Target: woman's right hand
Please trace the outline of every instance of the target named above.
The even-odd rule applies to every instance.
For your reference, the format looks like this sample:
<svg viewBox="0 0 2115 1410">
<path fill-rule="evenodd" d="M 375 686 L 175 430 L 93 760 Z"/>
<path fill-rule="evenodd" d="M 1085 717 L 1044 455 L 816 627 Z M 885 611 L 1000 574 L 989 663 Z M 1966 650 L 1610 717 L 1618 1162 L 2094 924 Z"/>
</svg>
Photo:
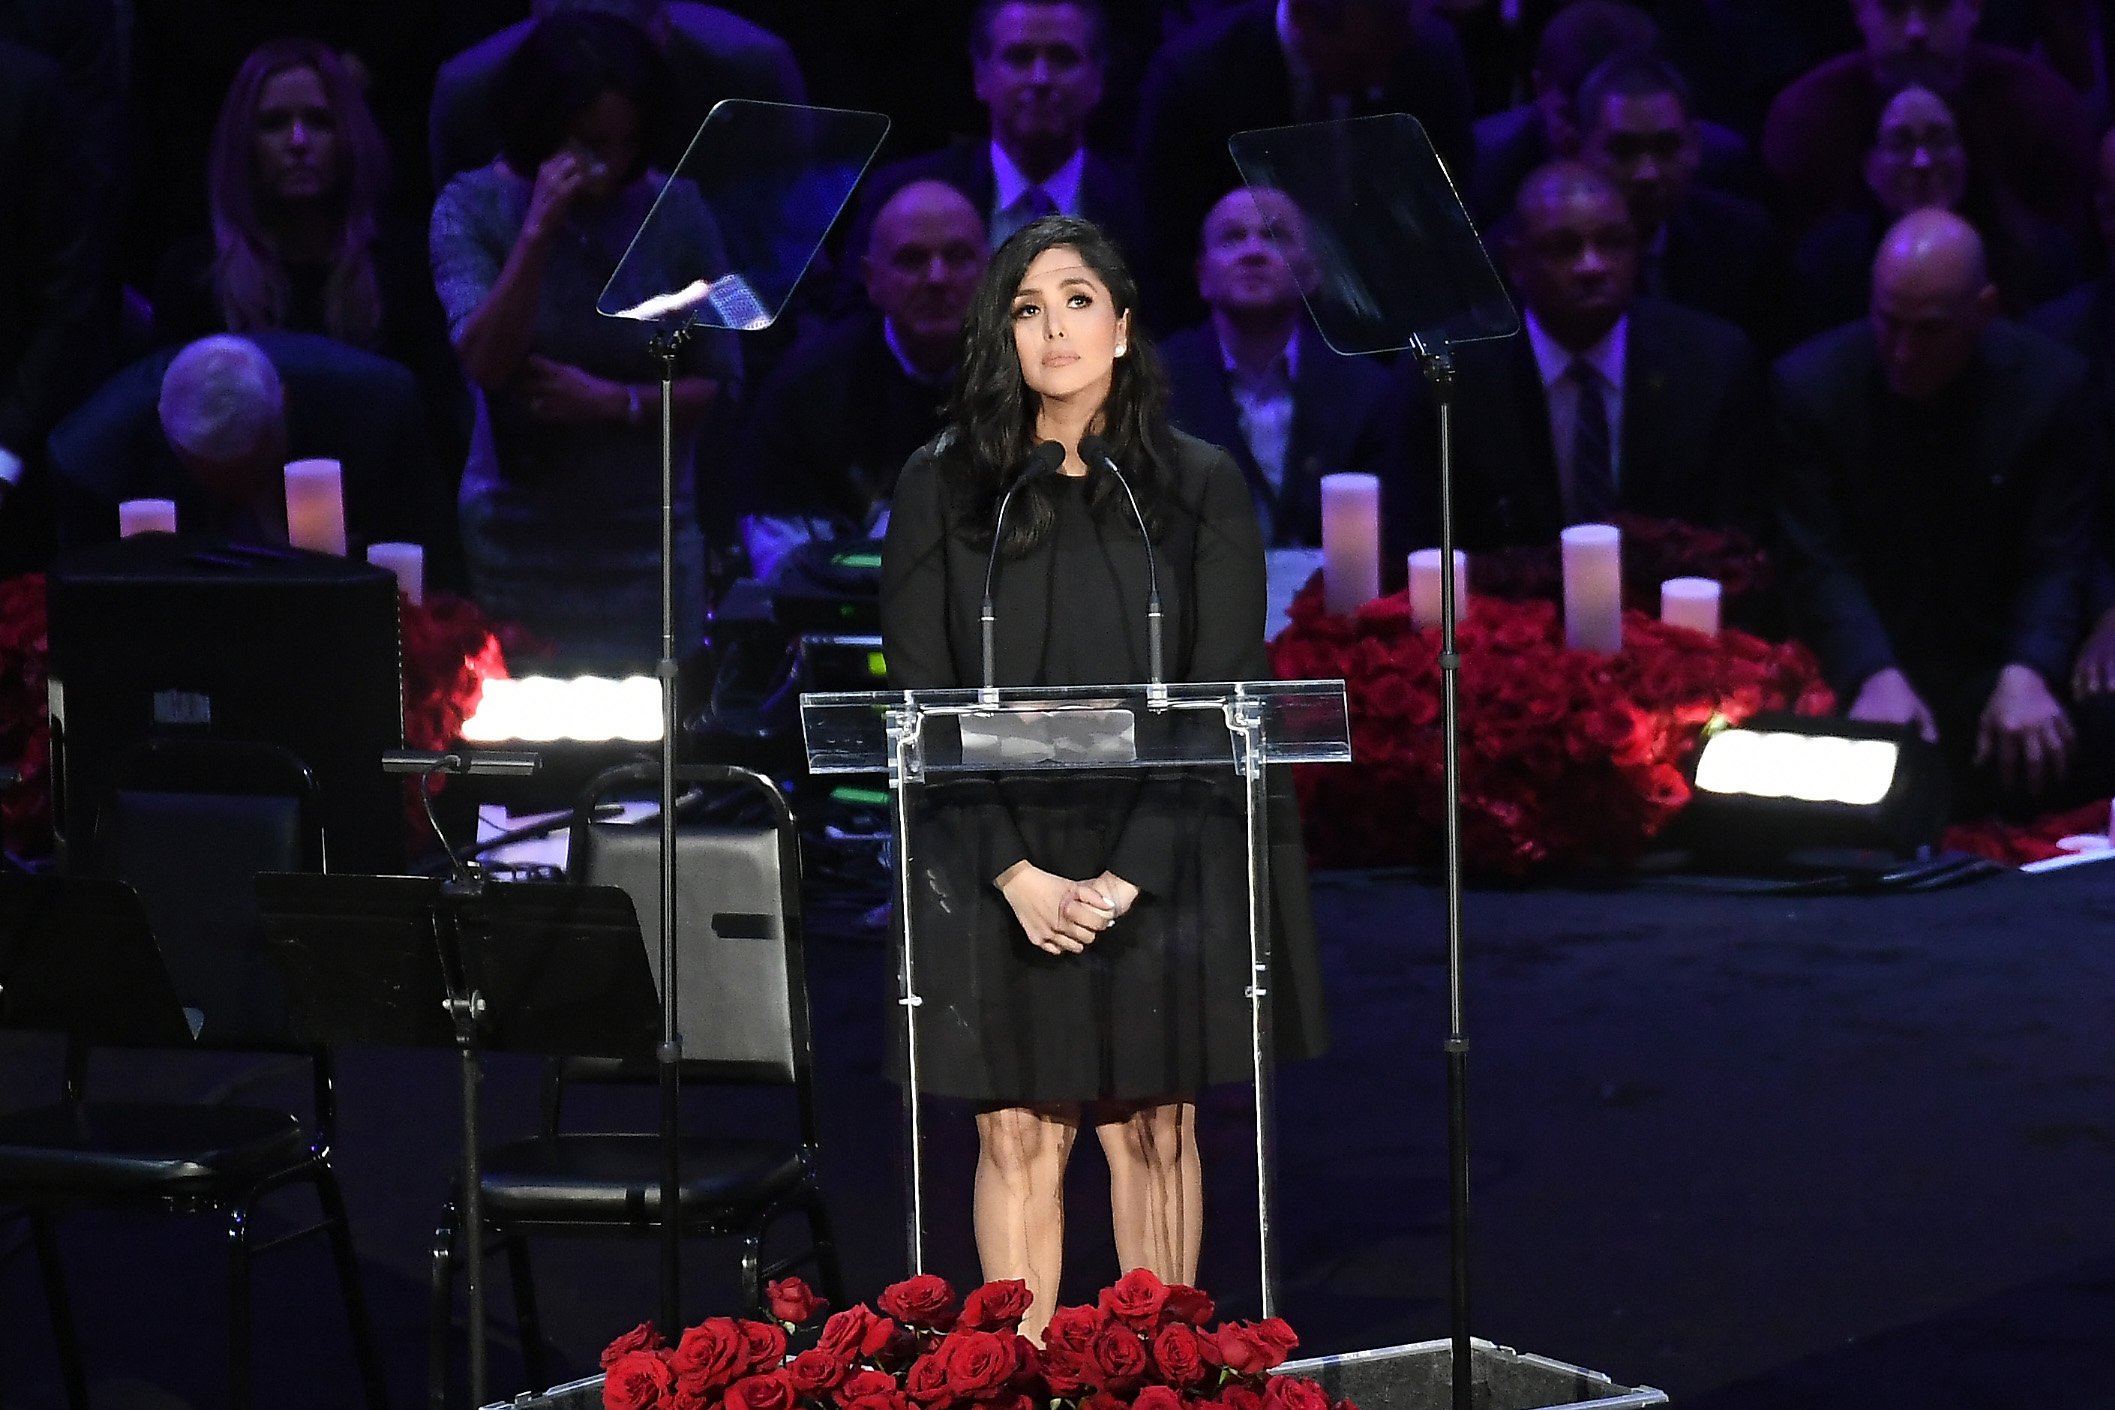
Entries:
<svg viewBox="0 0 2115 1410">
<path fill-rule="evenodd" d="M 1066 905 L 1078 895 L 1077 883 L 1040 869 L 1025 861 L 1015 864 L 997 882 L 1030 943 L 1052 955 L 1079 954 L 1094 941 L 1100 928 L 1106 928 L 1107 920 L 1096 918 L 1092 925 L 1067 917 L 1092 910 L 1084 904 Z"/>
<path fill-rule="evenodd" d="M 544 161 L 537 171 L 522 232 L 524 238 L 534 241 L 545 240 L 563 219 L 571 204 L 587 181 L 589 173 L 585 164 L 576 152 L 563 147 Z"/>
</svg>

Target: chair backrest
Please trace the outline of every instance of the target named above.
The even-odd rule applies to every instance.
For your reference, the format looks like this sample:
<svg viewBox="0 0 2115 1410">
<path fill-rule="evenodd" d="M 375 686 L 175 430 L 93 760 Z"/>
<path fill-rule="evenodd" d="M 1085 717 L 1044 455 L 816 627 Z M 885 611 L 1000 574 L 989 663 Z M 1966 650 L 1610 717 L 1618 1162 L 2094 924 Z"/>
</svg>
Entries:
<svg viewBox="0 0 2115 1410">
<path fill-rule="evenodd" d="M 0 874 L 0 1027 L 66 1034 L 81 1045 L 185 1047 L 194 1037 L 136 893 L 120 882 L 48 875 Z"/>
<path fill-rule="evenodd" d="M 274 745 L 207 739 L 155 741 L 131 752 L 121 761 L 112 793 L 99 815 L 98 855 L 104 876 L 128 883 L 138 893 L 181 1000 L 204 1017 L 200 1038 L 213 1044 L 281 1044 L 291 1038 L 282 983 L 265 947 L 254 882 L 260 872 L 319 871 L 325 862 L 314 779 L 298 758 Z"/>
<path fill-rule="evenodd" d="M 678 1019 L 684 1043 L 685 1077 L 709 1081 L 807 1084 L 810 1070 L 810 1037 L 799 919 L 798 853 L 790 813 L 771 782 L 749 771 L 718 766 L 687 766 L 678 773 L 685 786 L 733 786 L 755 794 L 769 820 L 757 823 L 680 823 L 677 839 L 677 905 Z M 592 779 L 576 807 L 568 869 L 574 882 L 620 887 L 631 895 L 656 983 L 660 984 L 659 818 L 633 824 L 595 819 L 594 810 L 612 795 L 658 778 L 657 764 L 614 767 Z"/>
</svg>

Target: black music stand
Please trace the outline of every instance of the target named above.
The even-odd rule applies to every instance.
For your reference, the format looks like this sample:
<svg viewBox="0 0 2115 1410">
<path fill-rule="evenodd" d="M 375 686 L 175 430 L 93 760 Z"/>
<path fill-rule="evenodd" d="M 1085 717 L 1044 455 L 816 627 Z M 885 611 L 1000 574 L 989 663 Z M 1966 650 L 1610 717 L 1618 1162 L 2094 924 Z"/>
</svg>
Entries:
<svg viewBox="0 0 2115 1410">
<path fill-rule="evenodd" d="M 650 1060 L 660 1030 L 660 1003 L 630 896 L 620 888 L 496 883 L 464 888 L 434 878 L 266 873 L 257 876 L 258 901 L 268 944 L 283 977 L 292 1029 L 302 1043 L 454 1048 L 461 1057 L 465 1271 L 468 1305 L 470 1405 L 482 1407 L 487 1398 L 480 1147 L 480 1058 L 487 1051 Z"/>
</svg>

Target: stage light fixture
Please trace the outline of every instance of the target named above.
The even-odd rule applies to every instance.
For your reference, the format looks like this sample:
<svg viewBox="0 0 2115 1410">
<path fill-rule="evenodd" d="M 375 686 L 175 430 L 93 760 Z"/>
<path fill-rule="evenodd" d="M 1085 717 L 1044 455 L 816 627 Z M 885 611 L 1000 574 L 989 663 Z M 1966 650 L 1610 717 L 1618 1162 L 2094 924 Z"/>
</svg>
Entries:
<svg viewBox="0 0 2115 1410">
<path fill-rule="evenodd" d="M 1946 821 L 1950 793 L 1944 760 L 1910 728 L 1833 718 L 1765 714 L 1738 725 L 1709 725 L 1692 774 L 1693 796 L 1684 829 L 1700 850 L 1719 855 L 1769 856 L 1810 849 L 1863 848 L 1906 854 L 1935 842 Z"/>
<path fill-rule="evenodd" d="M 462 739 L 474 743 L 497 742 L 551 743 L 560 741 L 591 742 L 659 743 L 663 735 L 659 683 L 651 676 L 633 676 L 620 679 L 586 676 L 567 679 L 531 676 L 519 679 L 486 680 L 477 709 L 461 728 Z"/>
</svg>

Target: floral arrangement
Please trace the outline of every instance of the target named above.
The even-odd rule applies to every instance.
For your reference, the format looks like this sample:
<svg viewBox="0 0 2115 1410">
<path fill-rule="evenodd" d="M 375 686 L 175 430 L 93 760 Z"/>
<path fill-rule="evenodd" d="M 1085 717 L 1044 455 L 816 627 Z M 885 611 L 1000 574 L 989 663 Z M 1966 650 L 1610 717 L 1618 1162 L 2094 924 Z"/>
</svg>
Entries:
<svg viewBox="0 0 2115 1410">
<path fill-rule="evenodd" d="M 507 676 L 507 657 L 536 654 L 542 648 L 518 628 L 492 622 L 473 602 L 445 593 L 429 593 L 423 605 L 400 597 L 406 745 L 417 749 L 442 749 L 457 740 L 462 723 L 476 707 L 485 679 Z M 33 574 L 0 582 L 0 762 L 19 769 L 19 782 L 0 790 L 0 844 L 18 855 L 35 856 L 49 851 L 51 843 L 49 760 L 47 595 L 44 575 Z M 423 821 L 411 835 L 423 836 Z"/>
<path fill-rule="evenodd" d="M 1474 594 L 1459 627 L 1462 827 L 1465 865 L 1473 872 L 1513 879 L 1552 864 L 1623 863 L 1660 832 L 1690 797 L 1683 768 L 1713 720 L 1735 724 L 1767 709 L 1826 714 L 1835 703 L 1809 650 L 1796 643 L 1775 645 L 1734 629 L 1712 637 L 1626 610 L 1623 650 L 1612 656 L 1570 650 L 1555 603 L 1507 601 Z M 1444 847 L 1438 629 L 1413 627 L 1405 593 L 1369 602 L 1348 618 L 1326 612 L 1318 579 L 1294 598 L 1287 627 L 1271 644 L 1272 669 L 1280 679 L 1344 678 L 1348 691 L 1354 765 L 1296 769 L 1310 853 L 1318 864 L 1355 866 L 1435 860 Z"/>
<path fill-rule="evenodd" d="M 1094 1305 L 1057 1309 L 1037 1345 L 1018 1330 L 1032 1300 L 1022 1281 L 989 1282 L 961 1298 L 937 1275 L 920 1275 L 885 1289 L 873 1306 L 857 1305 L 829 1316 L 812 1346 L 788 1356 L 789 1336 L 826 1307 L 798 1278 L 768 1284 L 769 1322 L 713 1317 L 685 1331 L 672 1347 L 647 1323 L 610 1342 L 602 1356 L 605 1410 L 1357 1410 L 1304 1378 L 1271 1374 L 1298 1344 L 1295 1334 L 1281 1318 L 1206 1327 L 1216 1310 L 1208 1295 L 1137 1269 L 1102 1291 Z"/>
<path fill-rule="evenodd" d="M 2111 802 L 2099 799 L 2070 810 L 2049 814 L 2025 824 L 1989 819 L 1948 827 L 1940 844 L 1946 850 L 1973 854 L 2009 866 L 2019 866 L 2068 854 L 2060 844 L 2063 839 L 2075 836 L 2108 835 L 2111 827 Z"/>
<path fill-rule="evenodd" d="M 1612 521 L 1621 531 L 1624 605 L 1646 612 L 1657 612 L 1661 584 L 1671 577 L 1708 577 L 1720 583 L 1726 612 L 1735 621 L 1754 613 L 1775 579 L 1771 562 L 1758 543 L 1739 531 L 1711 529 L 1677 520 L 1618 514 Z M 1475 553 L 1470 557 L 1470 589 L 1479 594 L 1515 601 L 1560 599 L 1562 590 L 1561 548 L 1555 543 Z"/>
</svg>

